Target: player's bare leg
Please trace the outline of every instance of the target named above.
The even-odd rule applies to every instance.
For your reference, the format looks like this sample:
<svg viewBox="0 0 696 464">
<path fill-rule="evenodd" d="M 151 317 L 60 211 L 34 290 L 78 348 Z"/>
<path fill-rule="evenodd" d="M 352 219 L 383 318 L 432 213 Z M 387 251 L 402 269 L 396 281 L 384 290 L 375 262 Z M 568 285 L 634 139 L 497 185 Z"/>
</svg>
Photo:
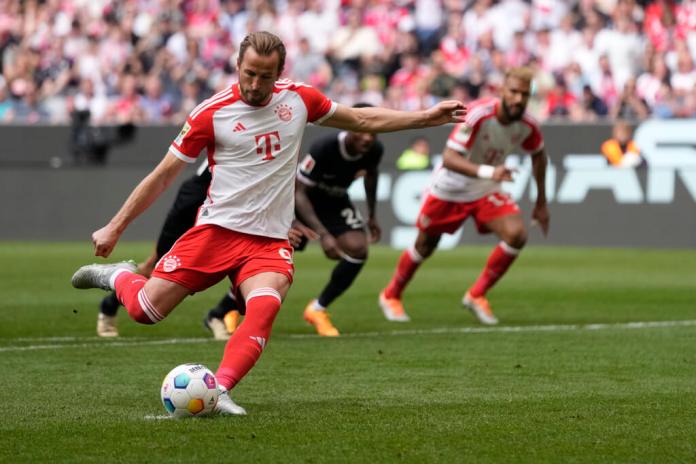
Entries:
<svg viewBox="0 0 696 464">
<path fill-rule="evenodd" d="M 333 270 L 329 281 L 318 297 L 309 302 L 304 311 L 304 319 L 310 324 L 314 326 L 318 334 L 322 336 L 338 336 L 339 332 L 332 323 L 326 308 L 350 287 L 361 270 L 367 258 L 368 252 L 368 242 L 366 232 L 359 230 L 346 232 L 336 237 L 337 243 L 342 251 L 342 255 Z"/>
<path fill-rule="evenodd" d="M 400 297 L 413 276 L 424 260 L 431 256 L 436 249 L 442 235 L 430 235 L 423 231 L 419 231 L 414 246 L 404 251 L 400 258 L 393 276 L 386 288 L 379 294 L 379 303 L 386 318 L 391 321 L 406 322 L 410 320 L 403 307 Z"/>
<path fill-rule="evenodd" d="M 507 271 L 514 261 L 526 243 L 527 233 L 521 215 L 508 215 L 493 220 L 485 225 L 501 239 L 490 255 L 484 269 L 472 287 L 467 291 L 462 300 L 462 304 L 473 312 L 481 323 L 489 325 L 497 324 L 498 320 L 494 315 L 487 299 L 486 294 Z"/>
<path fill-rule="evenodd" d="M 240 291 L 246 302 L 246 312 L 244 320 L 230 338 L 226 345 L 223 357 L 216 374 L 221 390 L 216 411 L 222 414 L 246 414 L 245 410 L 234 403 L 229 396 L 228 391 L 234 387 L 249 371 L 255 364 L 261 355 L 270 337 L 272 325 L 279 310 L 282 302 L 290 287 L 290 282 L 285 275 L 273 272 L 265 272 L 253 276 L 245 280 L 240 286 Z"/>
</svg>

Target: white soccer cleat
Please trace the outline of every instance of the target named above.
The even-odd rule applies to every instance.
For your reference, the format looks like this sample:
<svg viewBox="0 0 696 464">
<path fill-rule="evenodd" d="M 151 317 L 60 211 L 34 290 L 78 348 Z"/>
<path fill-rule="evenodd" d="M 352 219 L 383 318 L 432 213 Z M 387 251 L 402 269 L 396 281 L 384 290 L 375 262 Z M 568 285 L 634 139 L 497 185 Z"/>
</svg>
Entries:
<svg viewBox="0 0 696 464">
<path fill-rule="evenodd" d="M 386 319 L 390 321 L 399 322 L 409 322 L 410 318 L 405 311 L 401 300 L 393 298 L 387 298 L 382 290 L 379 295 L 379 304 Z"/>
<path fill-rule="evenodd" d="M 247 414 L 246 410 L 242 407 L 236 404 L 231 398 L 228 391 L 221 387 L 220 386 L 218 400 L 214 410 L 215 413 L 222 415 L 245 415 Z"/>
<path fill-rule="evenodd" d="M 97 326 L 97 335 L 100 337 L 110 338 L 113 337 L 118 337 L 119 335 L 117 328 L 116 320 L 116 316 L 109 316 L 104 314 L 100 312 L 98 315 Z"/>
<path fill-rule="evenodd" d="M 483 325 L 495 325 L 499 322 L 492 312 L 489 302 L 484 296 L 474 297 L 467 291 L 462 300 L 462 305 L 470 310 L 478 319 Z"/>
<path fill-rule="evenodd" d="M 209 329 L 213 336 L 217 340 L 227 340 L 230 338 L 230 334 L 227 330 L 226 325 L 224 321 L 218 318 L 213 317 L 209 318 L 207 316 L 204 320 L 204 326 Z"/>
<path fill-rule="evenodd" d="M 73 274 L 71 282 L 73 287 L 79 289 L 83 289 L 100 288 L 106 290 L 112 290 L 110 281 L 113 274 L 118 270 L 123 269 L 132 272 L 136 272 L 137 264 L 133 261 L 124 261 L 119 263 L 109 264 L 94 264 L 82 266 Z"/>
</svg>

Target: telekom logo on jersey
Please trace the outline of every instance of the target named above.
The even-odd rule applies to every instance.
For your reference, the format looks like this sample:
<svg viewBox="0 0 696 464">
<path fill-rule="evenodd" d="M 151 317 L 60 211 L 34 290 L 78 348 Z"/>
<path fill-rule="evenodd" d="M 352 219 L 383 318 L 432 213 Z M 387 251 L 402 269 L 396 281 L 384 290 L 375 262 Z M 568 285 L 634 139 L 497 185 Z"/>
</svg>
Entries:
<svg viewBox="0 0 696 464">
<path fill-rule="evenodd" d="M 271 160 L 275 159 L 274 153 L 281 151 L 280 136 L 278 131 L 272 131 L 272 132 L 256 135 L 255 134 L 256 150 L 257 154 L 264 155 L 263 160 Z"/>
</svg>

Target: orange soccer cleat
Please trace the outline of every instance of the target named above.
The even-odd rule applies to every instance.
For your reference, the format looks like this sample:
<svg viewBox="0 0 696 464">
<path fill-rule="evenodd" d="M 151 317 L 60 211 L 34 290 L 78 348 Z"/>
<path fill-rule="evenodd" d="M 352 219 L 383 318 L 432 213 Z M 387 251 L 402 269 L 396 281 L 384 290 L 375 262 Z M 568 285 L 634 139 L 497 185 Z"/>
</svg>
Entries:
<svg viewBox="0 0 696 464">
<path fill-rule="evenodd" d="M 303 316 L 306 322 L 314 326 L 319 336 L 336 337 L 340 335 L 338 330 L 331 322 L 328 313 L 324 310 L 316 310 L 314 304 L 316 300 L 311 300 L 305 308 Z"/>
<path fill-rule="evenodd" d="M 410 322 L 410 317 L 406 313 L 400 299 L 392 298 L 386 298 L 383 290 L 379 295 L 379 304 L 386 319 L 390 321 L 401 322 Z"/>
<path fill-rule="evenodd" d="M 241 315 L 239 311 L 235 310 L 231 310 L 226 313 L 224 317 L 224 324 L 227 332 L 230 334 L 234 333 L 240 322 Z"/>
<path fill-rule="evenodd" d="M 467 291 L 462 300 L 462 304 L 474 314 L 482 324 L 489 325 L 494 325 L 498 324 L 498 319 L 494 316 L 489 303 L 485 296 L 474 297 Z"/>
</svg>

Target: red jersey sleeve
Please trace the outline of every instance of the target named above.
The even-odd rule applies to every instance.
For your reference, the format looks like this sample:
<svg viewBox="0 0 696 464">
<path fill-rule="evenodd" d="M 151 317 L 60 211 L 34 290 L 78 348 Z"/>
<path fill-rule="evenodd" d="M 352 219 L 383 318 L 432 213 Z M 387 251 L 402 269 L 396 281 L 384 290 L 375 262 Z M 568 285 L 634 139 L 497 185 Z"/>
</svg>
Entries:
<svg viewBox="0 0 696 464">
<path fill-rule="evenodd" d="M 448 138 L 446 146 L 460 153 L 466 153 L 471 138 L 473 133 L 473 127 L 465 123 L 459 123 L 453 129 Z"/>
<path fill-rule="evenodd" d="M 527 115 L 523 116 L 523 121 L 530 129 L 530 133 L 523 141 L 521 145 L 522 149 L 531 154 L 537 153 L 544 148 L 544 141 L 538 123 L 533 119 Z"/>
<path fill-rule="evenodd" d="M 303 84 L 295 84 L 295 91 L 299 94 L 303 101 L 308 112 L 307 121 L 319 125 L 325 120 L 332 116 L 336 109 L 337 104 L 313 87 Z"/>
<path fill-rule="evenodd" d="M 169 151 L 179 158 L 186 162 L 193 163 L 200 154 L 204 148 L 214 144 L 214 137 L 212 125 L 212 118 L 206 112 L 202 112 L 193 117 L 189 116 L 186 121 L 179 134 L 169 147 Z"/>
</svg>

